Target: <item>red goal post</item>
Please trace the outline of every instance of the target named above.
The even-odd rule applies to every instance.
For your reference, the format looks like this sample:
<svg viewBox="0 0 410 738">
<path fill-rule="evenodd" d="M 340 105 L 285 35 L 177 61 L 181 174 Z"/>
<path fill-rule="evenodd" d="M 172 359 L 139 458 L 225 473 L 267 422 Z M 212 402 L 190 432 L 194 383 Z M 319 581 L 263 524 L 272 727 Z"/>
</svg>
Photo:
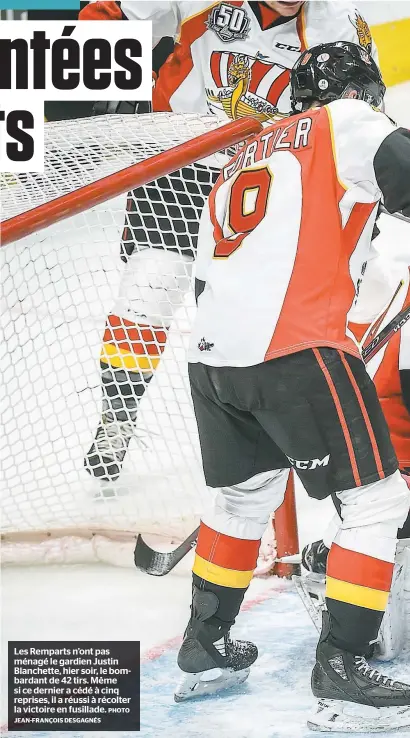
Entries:
<svg viewBox="0 0 410 738">
<path fill-rule="evenodd" d="M 1 222 L 1 246 L 12 244 L 31 235 L 29 242 L 37 238 L 35 234 L 63 220 L 88 211 L 114 198 L 197 162 L 243 141 L 261 130 L 261 124 L 252 118 L 243 118 L 208 131 L 131 165 L 120 169 L 51 199 L 44 198 L 37 207 L 17 207 L 16 213 L 8 217 L 7 206 L 5 210 L 7 219 Z M 298 553 L 298 542 L 293 477 L 292 472 L 284 504 L 276 513 L 275 538 L 278 558 Z M 75 529 L 71 525 L 63 528 L 60 523 L 55 531 L 44 526 L 44 531 L 38 530 L 38 525 L 25 531 L 27 535 L 17 529 L 7 529 L 3 537 L 6 542 L 39 541 L 43 532 L 46 538 L 53 539 L 61 535 L 72 535 Z M 139 530 L 122 532 L 117 524 L 111 538 L 121 542 L 130 535 L 132 539 Z M 288 564 L 276 563 L 275 573 L 287 576 L 292 569 Z M 30 205 L 36 202 L 36 196 L 31 201 L 31 194 L 37 192 L 31 181 L 27 200 Z M 87 532 L 91 537 L 98 534 L 101 526 L 91 527 Z M 91 160 L 98 144 L 88 145 Z M 12 182 L 10 187 L 2 187 L 3 193 L 13 189 L 13 175 L 8 175 Z M 16 178 L 24 184 L 24 174 Z M 58 157 L 58 151 L 52 150 L 52 157 Z M 86 534 L 81 526 L 81 536 Z"/>
</svg>

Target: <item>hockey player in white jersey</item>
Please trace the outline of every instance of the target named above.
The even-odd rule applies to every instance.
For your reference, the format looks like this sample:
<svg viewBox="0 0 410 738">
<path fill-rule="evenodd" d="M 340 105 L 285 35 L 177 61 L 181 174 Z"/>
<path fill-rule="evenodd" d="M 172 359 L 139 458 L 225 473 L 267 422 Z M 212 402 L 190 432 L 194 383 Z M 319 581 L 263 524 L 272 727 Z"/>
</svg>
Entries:
<svg viewBox="0 0 410 738">
<path fill-rule="evenodd" d="M 229 635 L 255 568 L 260 540 L 272 512 L 283 500 L 283 480 L 292 466 L 310 496 L 321 500 L 334 493 L 340 501 L 343 524 L 332 544 L 327 563 L 326 606 L 311 684 L 318 703 L 307 725 L 316 730 L 366 732 L 410 727 L 410 686 L 383 675 L 366 661 L 382 621 L 391 585 L 398 529 L 409 514 L 410 492 L 398 469 L 398 462 L 376 392 L 347 327 L 347 317 L 355 295 L 355 287 L 370 250 L 373 229 L 381 196 L 388 210 L 410 210 L 410 137 L 378 110 L 385 91 L 379 71 L 367 51 L 346 41 L 312 47 L 303 53 L 290 74 L 294 116 L 272 125 L 248 144 L 225 166 L 204 210 L 199 233 L 196 290 L 198 307 L 189 352 L 189 375 L 207 484 L 218 492 L 201 523 L 194 564 L 191 615 L 177 661 L 185 675 L 175 697 L 178 701 L 245 680 L 258 653 L 254 643 L 236 641 Z M 219 679 L 207 674 L 219 667 Z"/>
<path fill-rule="evenodd" d="M 153 21 L 154 45 L 163 35 L 176 38 L 175 49 L 160 70 L 153 93 L 153 111 L 212 114 L 228 120 L 251 115 L 266 123 L 278 113 L 287 114 L 290 110 L 289 85 L 290 70 L 301 52 L 309 45 L 342 39 L 359 43 L 377 59 L 377 52 L 367 24 L 361 12 L 351 2 L 299 2 L 225 2 L 162 0 L 129 2 L 91 2 L 79 16 L 85 19 L 148 19 Z M 139 404 L 159 363 L 173 318 L 191 285 L 192 266 L 195 257 L 199 213 L 219 172 L 218 162 L 211 166 L 195 165 L 130 194 L 121 249 L 123 258 L 127 263 L 118 300 L 107 319 L 101 354 L 101 371 L 103 394 L 103 411 L 94 442 L 86 455 L 85 466 L 93 476 L 112 481 L 118 478 L 130 440 L 134 432 Z"/>
</svg>

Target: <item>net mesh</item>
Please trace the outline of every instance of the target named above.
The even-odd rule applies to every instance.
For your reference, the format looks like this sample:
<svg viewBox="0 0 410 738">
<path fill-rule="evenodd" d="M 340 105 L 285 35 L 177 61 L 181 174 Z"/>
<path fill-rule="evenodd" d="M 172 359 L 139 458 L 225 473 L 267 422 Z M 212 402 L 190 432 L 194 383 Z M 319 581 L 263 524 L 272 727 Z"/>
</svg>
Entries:
<svg viewBox="0 0 410 738">
<path fill-rule="evenodd" d="M 58 560 L 66 556 L 67 539 L 75 538 L 77 556 L 82 557 L 80 540 L 92 540 L 95 549 L 102 535 L 128 541 L 138 532 L 159 534 L 175 540 L 188 534 L 196 524 L 206 495 L 200 464 L 197 433 L 188 390 L 185 355 L 194 305 L 191 288 L 192 272 L 200 212 L 219 170 L 217 161 L 198 163 L 1 248 L 2 304 L 1 316 L 2 428 L 0 446 L 3 493 L 2 531 L 10 558 L 31 559 L 35 539 L 48 548 L 39 559 Z M 44 174 L 1 175 L 1 218 L 5 220 L 217 127 L 214 117 L 157 113 L 153 116 L 111 116 L 46 124 L 46 165 Z M 110 456 L 130 442 L 119 475 L 110 474 Z M 83 465 L 100 426 L 99 478 L 89 458 Z M 144 341 L 136 326 L 144 324 Z"/>
</svg>

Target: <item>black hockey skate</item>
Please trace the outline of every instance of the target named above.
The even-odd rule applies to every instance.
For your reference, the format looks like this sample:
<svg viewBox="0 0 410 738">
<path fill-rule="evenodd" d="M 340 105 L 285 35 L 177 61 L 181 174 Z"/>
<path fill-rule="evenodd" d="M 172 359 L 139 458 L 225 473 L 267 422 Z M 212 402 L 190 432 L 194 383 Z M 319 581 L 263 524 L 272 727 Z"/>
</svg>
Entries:
<svg viewBox="0 0 410 738">
<path fill-rule="evenodd" d="M 302 551 L 302 564 L 307 571 L 319 574 L 325 574 L 329 550 L 324 543 L 323 540 L 318 540 L 305 546 Z"/>
<path fill-rule="evenodd" d="M 201 591 L 194 586 L 192 612 L 178 656 L 178 666 L 185 673 L 175 692 L 174 699 L 178 702 L 213 694 L 240 684 L 246 680 L 249 674 L 251 665 L 256 661 L 258 654 L 257 648 L 252 642 L 232 640 L 229 633 L 230 627 L 214 616 L 219 606 L 218 597 L 212 592 Z"/>
<path fill-rule="evenodd" d="M 322 612 L 326 609 L 325 592 L 325 578 L 327 561 L 329 550 L 321 539 L 305 546 L 302 551 L 302 565 L 309 573 L 301 576 L 295 574 L 292 579 L 299 595 L 318 632 L 320 632 L 322 623 Z"/>
<path fill-rule="evenodd" d="M 323 613 L 322 631 L 316 654 L 316 663 L 313 670 L 311 683 L 313 694 L 319 699 L 315 713 L 308 721 L 308 727 L 317 731 L 362 732 L 373 732 L 397 730 L 410 726 L 410 686 L 391 679 L 370 666 L 364 656 L 356 656 L 333 645 L 329 638 L 329 613 Z"/>
</svg>

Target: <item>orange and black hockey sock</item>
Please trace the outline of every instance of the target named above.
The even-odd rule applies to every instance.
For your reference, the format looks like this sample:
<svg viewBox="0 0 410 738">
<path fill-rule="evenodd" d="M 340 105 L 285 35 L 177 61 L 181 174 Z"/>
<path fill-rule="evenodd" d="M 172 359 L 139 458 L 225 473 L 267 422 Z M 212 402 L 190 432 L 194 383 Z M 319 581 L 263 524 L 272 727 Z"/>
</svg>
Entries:
<svg viewBox="0 0 410 738">
<path fill-rule="evenodd" d="M 366 655 L 369 651 L 369 644 L 376 640 L 388 599 L 392 578 L 394 564 L 366 555 L 349 550 L 333 543 L 330 550 L 327 563 L 326 596 L 327 607 L 330 615 L 330 640 L 337 647 L 356 655 Z"/>
<path fill-rule="evenodd" d="M 193 569 L 193 583 L 199 590 L 212 592 L 217 596 L 219 603 L 218 608 L 211 620 L 214 622 L 218 621 L 228 629 L 234 623 L 239 611 L 246 591 L 252 578 L 257 561 L 260 545 L 260 540 L 248 540 L 238 539 L 218 532 L 201 523 Z"/>
<path fill-rule="evenodd" d="M 139 325 L 129 320 L 111 314 L 107 318 L 100 358 L 101 373 L 103 392 L 106 403 L 105 410 L 113 412 L 117 421 L 135 420 L 139 403 L 158 365 L 167 340 L 167 330 L 162 327 Z"/>
</svg>

